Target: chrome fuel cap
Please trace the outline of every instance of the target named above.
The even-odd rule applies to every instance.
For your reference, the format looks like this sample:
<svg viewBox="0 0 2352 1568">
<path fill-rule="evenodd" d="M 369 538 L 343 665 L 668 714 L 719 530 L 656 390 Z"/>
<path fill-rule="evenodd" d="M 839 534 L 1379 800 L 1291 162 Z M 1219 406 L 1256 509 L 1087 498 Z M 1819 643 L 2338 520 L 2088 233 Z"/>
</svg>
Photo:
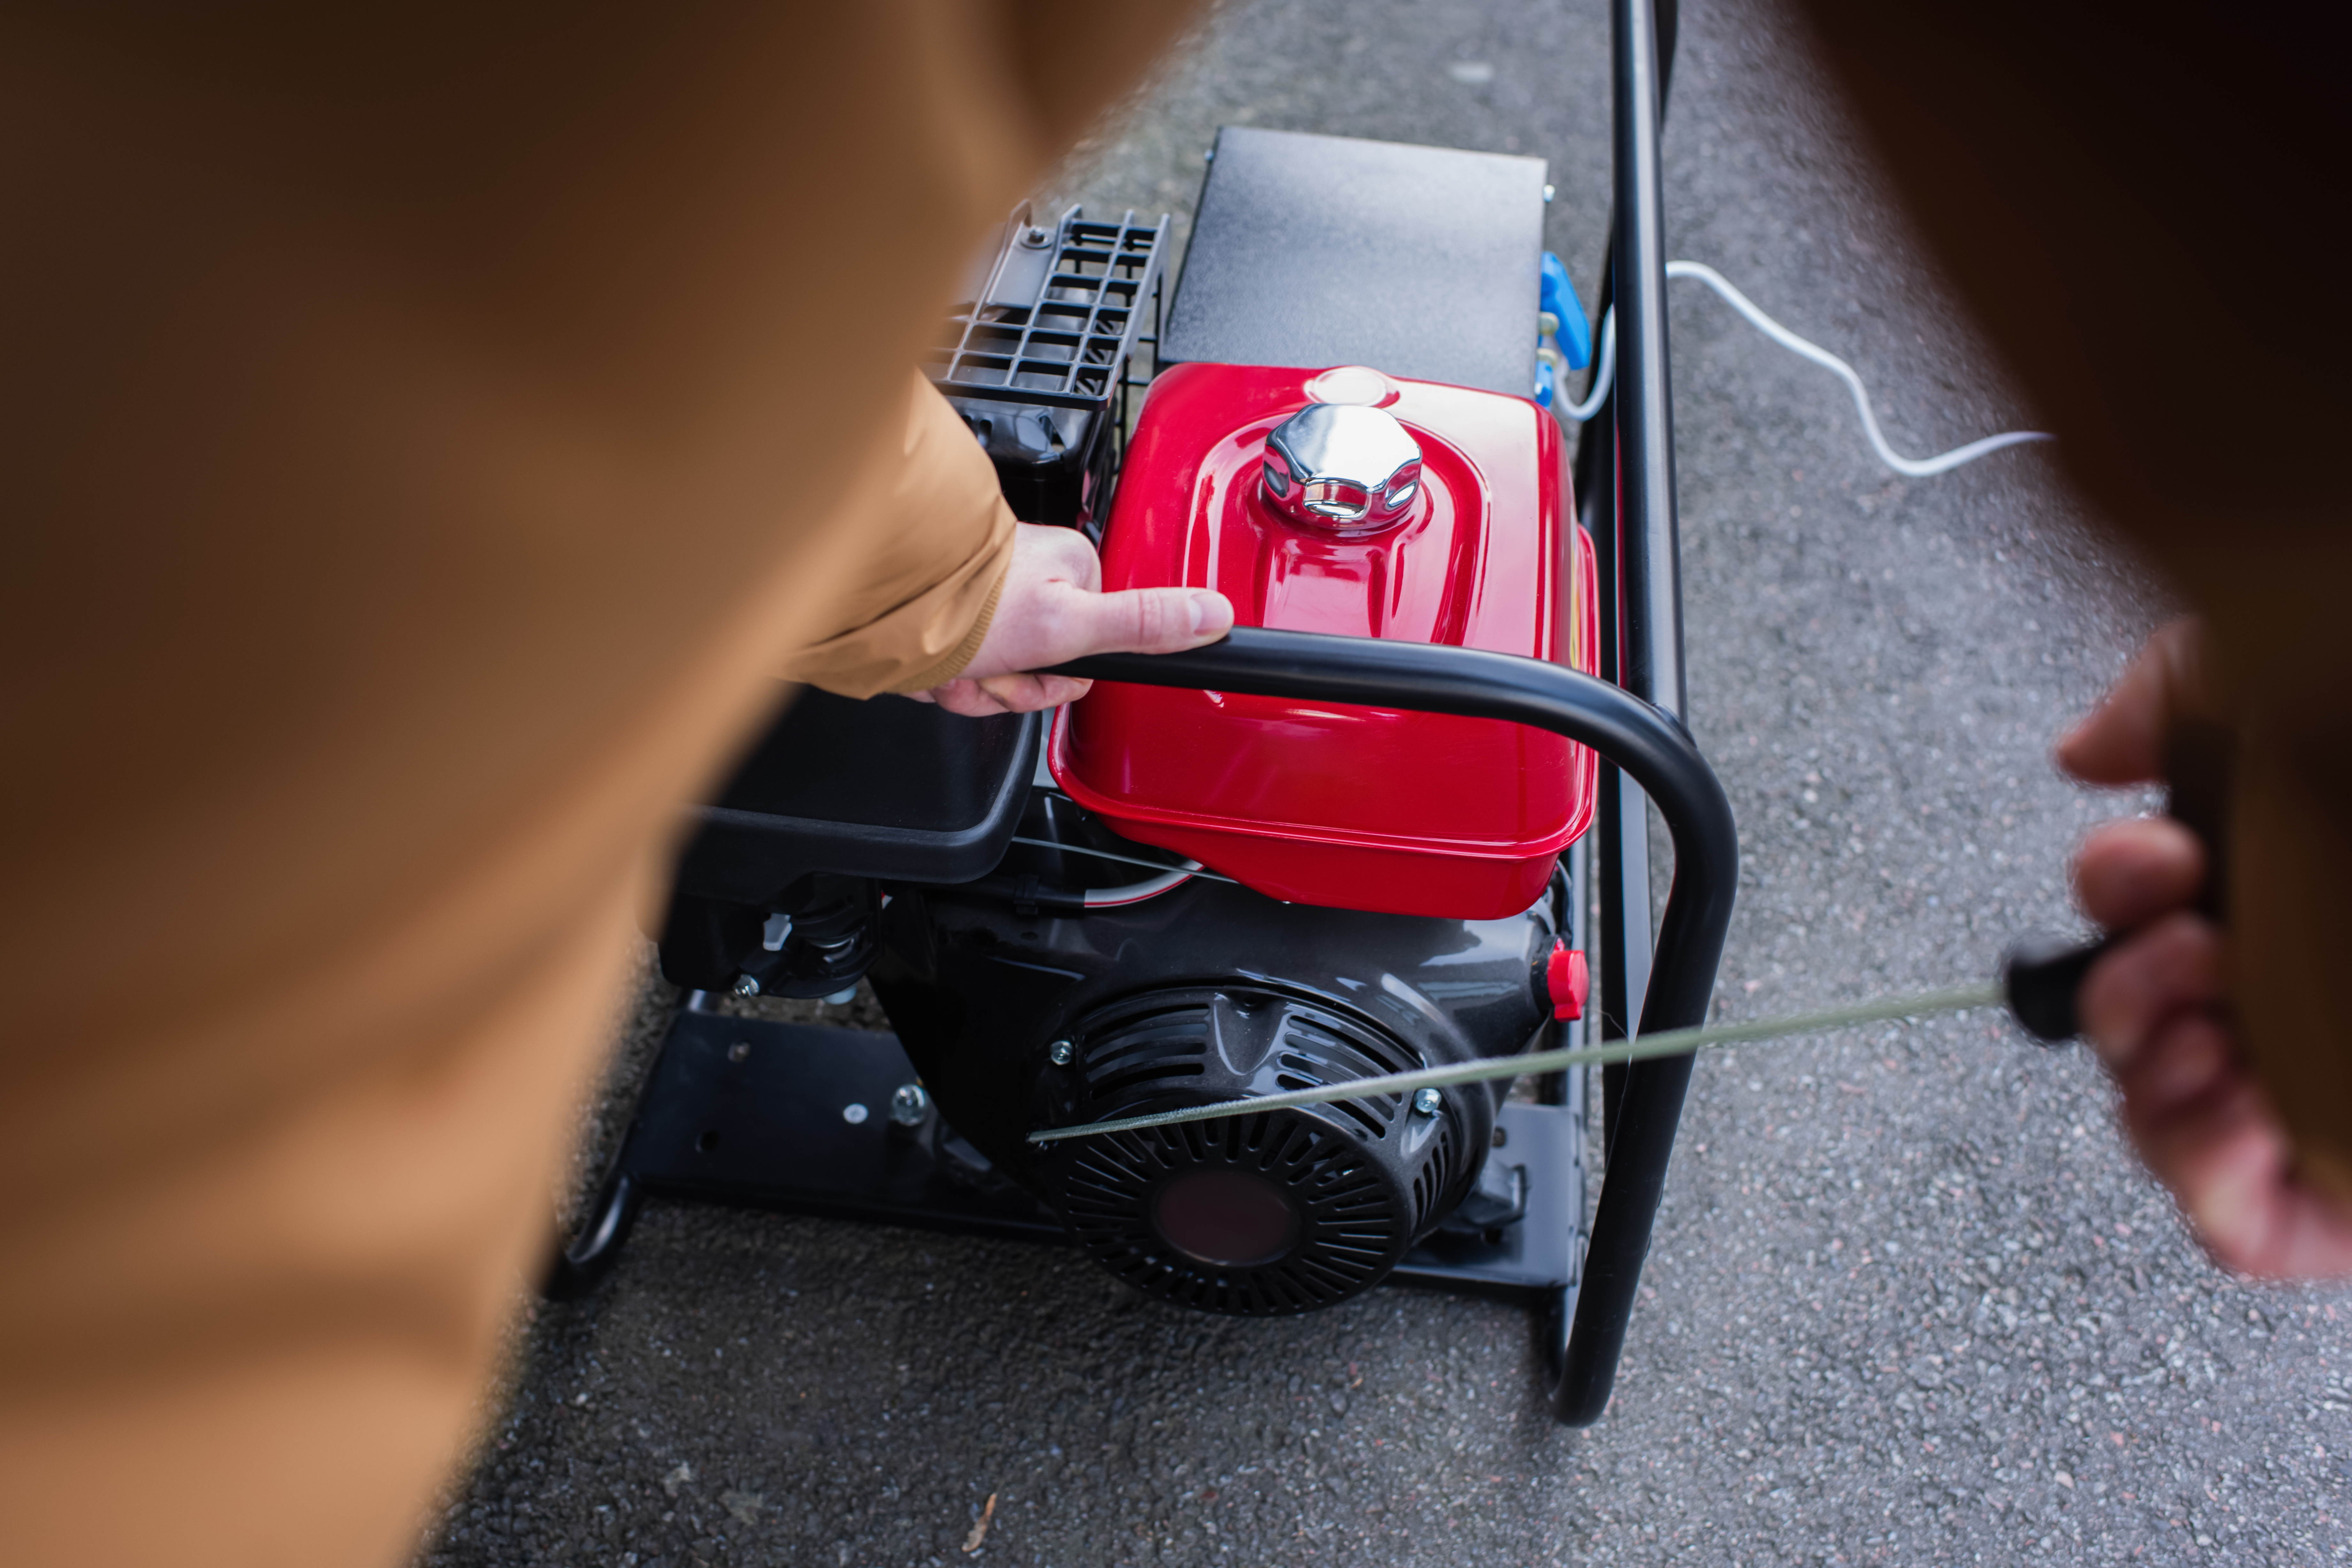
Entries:
<svg viewBox="0 0 2352 1568">
<path fill-rule="evenodd" d="M 1396 417 L 1376 407 L 1319 403 L 1307 405 L 1284 421 L 1268 437 L 1261 486 L 1266 502 L 1277 514 L 1297 523 L 1340 533 L 1366 532 L 1391 526 L 1408 515 L 1420 487 L 1423 453 Z"/>
</svg>

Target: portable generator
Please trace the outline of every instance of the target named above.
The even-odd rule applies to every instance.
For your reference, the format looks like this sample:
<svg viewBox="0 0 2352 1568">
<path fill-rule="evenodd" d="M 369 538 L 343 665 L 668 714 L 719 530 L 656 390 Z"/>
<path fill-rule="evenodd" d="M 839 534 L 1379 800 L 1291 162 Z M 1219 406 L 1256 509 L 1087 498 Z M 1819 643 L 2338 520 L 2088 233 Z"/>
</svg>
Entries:
<svg viewBox="0 0 2352 1568">
<path fill-rule="evenodd" d="M 1184 1307 L 1253 1316 L 1319 1310 L 1392 1279 L 1540 1305 L 1559 1415 L 1588 1422 L 1604 1406 L 1688 1073 L 1686 1058 L 1615 1068 L 1606 1087 L 1607 1173 L 1588 1202 L 1581 1074 L 1544 1080 L 1517 1100 L 1489 1084 L 1381 1094 L 1037 1146 L 1030 1132 L 1521 1053 L 1528 1048 L 1703 1017 L 1736 883 L 1736 842 L 1722 792 L 1682 726 L 1655 157 L 1655 48 L 1646 4 L 1619 5 L 1619 213 L 1612 273 L 1621 345 L 1615 409 L 1575 451 L 1537 394 L 1556 371 L 1538 345 L 1564 272 L 1545 285 L 1540 160 L 1235 128 L 1217 138 L 1181 276 L 1161 310 L 1168 223 L 1014 214 L 948 322 L 929 370 L 992 458 L 1016 514 L 1083 530 L 1100 543 L 1105 587 L 1213 586 L 1235 605 L 1234 636 L 1193 653 L 1083 660 L 1090 694 L 1053 714 L 965 719 L 925 704 L 802 693 L 697 818 L 658 941 L 663 973 L 689 991 L 584 1227 L 556 1260 L 550 1293 L 578 1295 L 610 1270 L 645 1198 L 691 1196 L 1073 1243 L 1135 1289 Z M 864 980 L 887 1012 L 892 1035 L 720 1016 L 710 995 L 838 997 Z M 1641 799 L 1650 796 L 1675 837 L 1675 881 L 1653 953 Z"/>
</svg>

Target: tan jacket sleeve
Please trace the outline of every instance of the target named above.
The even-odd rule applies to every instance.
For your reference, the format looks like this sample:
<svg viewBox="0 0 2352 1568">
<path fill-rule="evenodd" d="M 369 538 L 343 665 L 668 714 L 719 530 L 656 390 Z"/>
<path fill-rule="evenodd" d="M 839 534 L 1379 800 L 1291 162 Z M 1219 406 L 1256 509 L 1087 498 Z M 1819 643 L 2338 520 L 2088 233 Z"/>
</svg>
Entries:
<svg viewBox="0 0 2352 1568">
<path fill-rule="evenodd" d="M 391 1568 L 409 1556 L 426 1504 L 479 1417 L 495 1358 L 551 1240 L 552 1194 L 577 1105 L 602 1061 L 641 895 L 664 879 L 676 814 L 765 714 L 780 668 L 865 691 L 946 673 L 980 632 L 1010 531 L 974 447 L 908 379 L 969 250 L 1185 16 L 1175 4 L 1067 10 L 986 0 L 414 8 L 89 6 L 60 1 L 0 11 L 0 504 L 10 551 L 0 578 L 0 1528 L 11 1563 Z"/>
<path fill-rule="evenodd" d="M 2352 480 L 2343 456 L 2352 419 L 2352 314 L 2316 303 L 2297 283 L 2342 250 L 2341 161 L 2352 130 L 2336 51 L 2297 45 L 2326 35 L 2335 14 L 2314 4 L 2247 12 L 2163 0 L 2130 11 L 2030 0 L 1806 0 L 1831 67 L 1876 142 L 1942 265 L 2058 440 L 2055 455 L 2108 526 L 2205 616 L 2241 748 L 2231 824 L 2231 987 L 2244 1041 L 2311 1173 L 2352 1200 L 2352 1021 L 2334 980 L 2352 934 L 2352 619 L 2342 607 L 2352 572 Z"/>
<path fill-rule="evenodd" d="M 856 579 L 827 606 L 820 635 L 785 661 L 780 676 L 851 697 L 922 690 L 950 679 L 970 662 L 985 637 L 1011 557 L 1016 523 L 1002 495 L 992 463 L 945 398 L 920 374 L 914 377 L 898 466 L 885 493 L 839 519 L 837 525 L 857 534 L 864 560 Z"/>
</svg>

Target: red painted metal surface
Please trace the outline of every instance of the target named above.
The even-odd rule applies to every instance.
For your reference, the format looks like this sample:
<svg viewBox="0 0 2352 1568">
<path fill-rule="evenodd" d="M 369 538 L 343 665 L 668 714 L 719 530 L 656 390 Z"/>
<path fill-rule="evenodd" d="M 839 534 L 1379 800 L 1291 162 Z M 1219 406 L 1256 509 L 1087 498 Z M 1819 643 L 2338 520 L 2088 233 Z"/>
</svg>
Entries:
<svg viewBox="0 0 2352 1568">
<path fill-rule="evenodd" d="M 1268 433 L 1309 400 L 1314 371 L 1194 364 L 1171 368 L 1153 383 L 1126 460 L 1104 542 L 1104 587 L 1213 586 L 1228 595 L 1241 625 L 1466 646 L 1592 668 L 1597 611 L 1591 546 L 1574 522 L 1559 426 L 1532 401 L 1451 386 L 1332 372 L 1318 386 L 1327 400 L 1376 403 L 1404 423 L 1424 450 L 1422 492 L 1406 521 L 1376 534 L 1346 538 L 1281 520 L 1259 498 L 1259 474 Z M 1540 897 L 1558 855 L 1591 825 L 1597 770 L 1590 751 L 1554 735 L 1501 721 L 1104 682 L 1056 716 L 1047 759 L 1060 787 L 1125 836 L 1180 852 L 1276 899 L 1341 908 L 1484 920 L 1518 913 Z"/>
</svg>

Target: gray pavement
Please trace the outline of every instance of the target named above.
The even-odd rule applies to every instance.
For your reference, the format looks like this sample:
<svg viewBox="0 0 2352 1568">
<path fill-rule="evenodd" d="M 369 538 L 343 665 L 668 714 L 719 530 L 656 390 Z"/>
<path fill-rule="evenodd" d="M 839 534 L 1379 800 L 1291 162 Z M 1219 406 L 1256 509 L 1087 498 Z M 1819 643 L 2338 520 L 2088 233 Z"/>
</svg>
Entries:
<svg viewBox="0 0 2352 1568">
<path fill-rule="evenodd" d="M 1981 1016 L 1717 1056 L 1700 1066 L 1613 1407 L 1591 1431 L 1558 1430 L 1539 1408 L 1531 1327 L 1512 1309 L 1390 1289 L 1319 1317 L 1267 1324 L 1197 1316 L 1145 1301 L 1061 1251 L 701 1208 L 651 1207 L 617 1276 L 596 1300 L 533 1315 L 512 1392 L 424 1557 L 430 1563 L 1086 1564 L 1143 1563 L 2322 1562 L 2348 1554 L 2352 1293 L 2246 1286 L 2213 1269 L 2117 1140 L 2103 1080 L 2080 1053 L 2039 1053 Z M 2047 765 L 2050 740 L 2108 680 L 2162 606 L 2094 537 L 2042 452 L 2006 452 L 1945 479 L 1906 482 L 1875 467 L 1836 384 L 1760 339 L 1700 289 L 1676 284 L 1673 319 L 1693 724 L 1732 791 L 1747 858 L 1719 1009 L 1740 1016 L 1983 976 L 2011 932 L 2068 922 L 2062 859 L 2086 825 L 2141 802 L 2078 793 Z M 1670 242 L 1861 367 L 1895 445 L 1918 454 L 2026 422 L 1873 174 L 1791 20 L 1761 0 L 1687 9 L 1665 140 Z M 1214 126 L 1232 121 L 1543 154 L 1554 165 L 1553 242 L 1590 289 L 1607 218 L 1606 13 L 1596 4 L 1348 4 L 1236 5 L 1055 185 L 1093 205 L 1186 210 Z M 598 1137 L 608 1138 L 669 998 L 649 984 L 630 1022 Z M 980 1552 L 960 1550 L 991 1495 L 996 1510 Z"/>
</svg>

